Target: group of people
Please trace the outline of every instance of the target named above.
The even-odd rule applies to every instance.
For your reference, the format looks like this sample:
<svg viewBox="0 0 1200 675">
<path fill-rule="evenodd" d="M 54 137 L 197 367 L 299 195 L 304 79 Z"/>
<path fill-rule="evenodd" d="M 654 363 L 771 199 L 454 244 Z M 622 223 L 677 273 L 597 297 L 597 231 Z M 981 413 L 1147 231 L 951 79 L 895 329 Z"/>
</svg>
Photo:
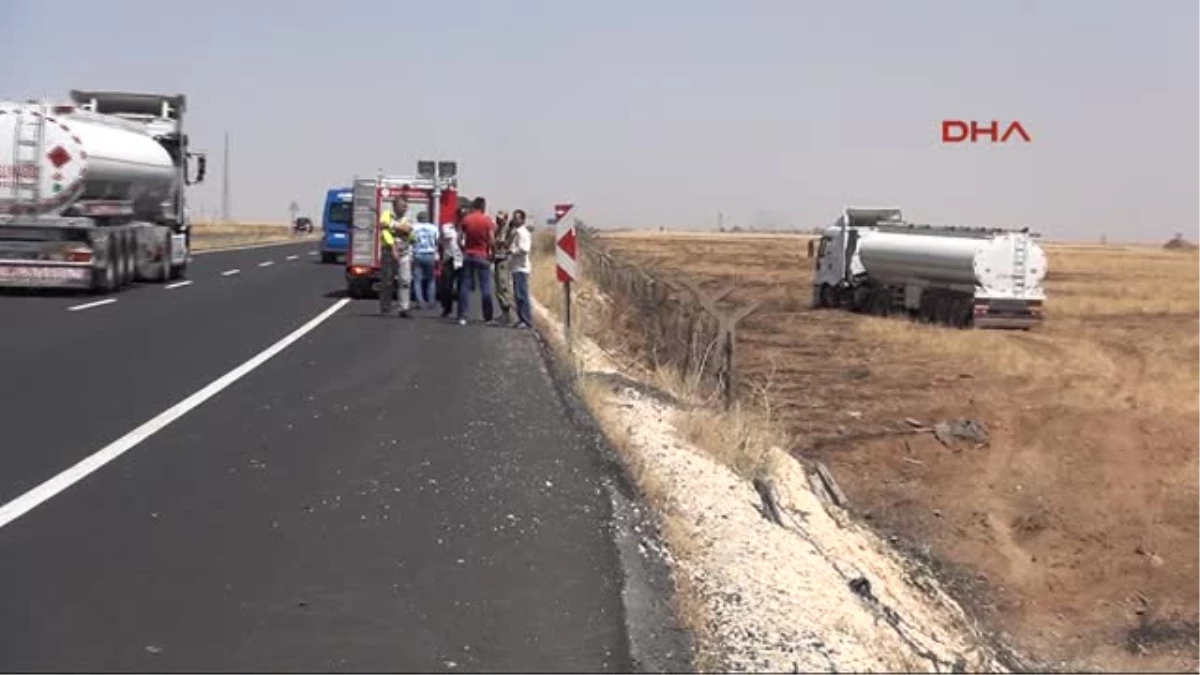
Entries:
<svg viewBox="0 0 1200 675">
<path fill-rule="evenodd" d="M 400 317 L 409 318 L 413 302 L 418 308 L 429 309 L 440 303 L 443 318 L 450 318 L 455 310 L 458 323 L 466 326 L 471 292 L 480 293 L 484 322 L 497 324 L 495 304 L 499 304 L 501 323 L 519 328 L 532 328 L 530 289 L 532 236 L 525 211 L 517 209 L 510 216 L 501 210 L 494 218 L 488 215 L 485 197 L 476 197 L 469 208 L 458 209 L 452 222 L 438 226 L 432 223 L 428 211 L 419 211 L 415 226 L 408 217 L 408 203 L 399 197 L 381 217 L 380 308 L 382 314 L 390 314 L 393 301 L 398 296 Z"/>
</svg>

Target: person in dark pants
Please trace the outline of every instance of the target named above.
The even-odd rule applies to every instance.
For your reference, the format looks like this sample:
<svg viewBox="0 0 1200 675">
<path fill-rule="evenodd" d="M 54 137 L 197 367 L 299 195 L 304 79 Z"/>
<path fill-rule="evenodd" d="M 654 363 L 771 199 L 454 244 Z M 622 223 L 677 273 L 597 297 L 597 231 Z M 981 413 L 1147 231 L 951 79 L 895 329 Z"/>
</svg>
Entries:
<svg viewBox="0 0 1200 675">
<path fill-rule="evenodd" d="M 461 245 L 461 224 L 466 212 L 464 208 L 457 209 L 453 222 L 441 225 L 441 234 L 439 252 L 441 271 L 438 281 L 438 298 L 441 304 L 443 318 L 450 317 L 456 297 L 463 264 L 463 257 Z"/>
<path fill-rule="evenodd" d="M 486 213 L 486 200 L 482 197 L 476 197 L 472 203 L 472 210 L 464 218 L 462 224 L 462 232 L 464 263 L 458 287 L 458 323 L 466 326 L 470 294 L 476 287 L 480 291 L 483 317 L 486 323 L 494 325 L 494 311 L 492 293 L 492 266 L 491 255 L 494 247 L 495 223 Z"/>
<path fill-rule="evenodd" d="M 511 224 L 511 256 L 509 260 L 515 299 L 517 319 L 513 327 L 533 328 L 529 282 L 532 269 L 530 257 L 532 249 L 532 235 L 527 225 L 525 212 L 519 209 L 514 211 Z"/>
</svg>

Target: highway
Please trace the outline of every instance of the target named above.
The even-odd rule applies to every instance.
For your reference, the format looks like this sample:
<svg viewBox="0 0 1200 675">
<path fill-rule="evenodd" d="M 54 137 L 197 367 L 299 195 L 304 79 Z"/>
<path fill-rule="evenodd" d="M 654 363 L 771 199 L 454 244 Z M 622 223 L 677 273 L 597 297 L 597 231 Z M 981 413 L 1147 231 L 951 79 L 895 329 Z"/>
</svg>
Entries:
<svg viewBox="0 0 1200 675">
<path fill-rule="evenodd" d="M 405 320 L 377 316 L 377 302 L 345 300 L 340 266 L 318 264 L 309 243 L 197 255 L 181 285 L 142 284 L 110 297 L 0 294 L 0 348 L 4 364 L 0 387 L 0 671 L 629 671 L 635 667 L 622 597 L 622 566 L 612 530 L 613 505 L 603 485 L 612 469 L 592 450 L 587 431 L 572 423 L 531 331 L 442 322 L 435 313 Z"/>
</svg>

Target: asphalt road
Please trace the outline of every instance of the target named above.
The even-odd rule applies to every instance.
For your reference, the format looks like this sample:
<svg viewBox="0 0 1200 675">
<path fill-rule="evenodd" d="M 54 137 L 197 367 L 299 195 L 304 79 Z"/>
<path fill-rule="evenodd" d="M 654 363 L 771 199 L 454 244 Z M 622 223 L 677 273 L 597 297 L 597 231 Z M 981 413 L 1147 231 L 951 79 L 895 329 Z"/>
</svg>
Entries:
<svg viewBox="0 0 1200 675">
<path fill-rule="evenodd" d="M 376 302 L 342 300 L 341 268 L 316 264 L 311 243 L 196 256 L 184 286 L 141 285 L 106 299 L 83 296 L 0 296 L 0 351 L 3 355 L 0 403 L 0 671 L 630 671 L 632 660 L 604 465 L 568 416 L 530 331 L 445 323 L 431 315 L 407 320 L 378 317 Z"/>
</svg>

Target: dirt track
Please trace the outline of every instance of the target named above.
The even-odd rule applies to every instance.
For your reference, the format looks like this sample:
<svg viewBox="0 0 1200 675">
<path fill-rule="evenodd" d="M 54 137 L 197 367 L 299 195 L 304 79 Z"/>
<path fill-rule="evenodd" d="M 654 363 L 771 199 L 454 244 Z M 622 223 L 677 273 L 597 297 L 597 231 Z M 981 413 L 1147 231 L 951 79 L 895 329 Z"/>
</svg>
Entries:
<svg viewBox="0 0 1200 675">
<path fill-rule="evenodd" d="M 618 251 L 704 281 L 735 280 L 739 288 L 731 301 L 766 300 L 740 331 L 740 367 L 747 387 L 767 387 L 779 418 L 795 438 L 794 451 L 828 462 L 859 515 L 915 554 L 930 560 L 986 624 L 1047 667 L 1145 671 L 1196 670 L 1200 552 L 1198 493 L 1200 304 L 1196 253 L 1132 247 L 1050 247 L 1048 324 L 1034 332 L 959 331 L 808 308 L 811 276 L 804 237 L 740 237 L 627 233 L 604 237 Z M 991 431 L 988 446 L 947 448 L 929 434 L 915 433 L 905 418 L 932 423 L 957 417 L 981 420 Z"/>
</svg>

